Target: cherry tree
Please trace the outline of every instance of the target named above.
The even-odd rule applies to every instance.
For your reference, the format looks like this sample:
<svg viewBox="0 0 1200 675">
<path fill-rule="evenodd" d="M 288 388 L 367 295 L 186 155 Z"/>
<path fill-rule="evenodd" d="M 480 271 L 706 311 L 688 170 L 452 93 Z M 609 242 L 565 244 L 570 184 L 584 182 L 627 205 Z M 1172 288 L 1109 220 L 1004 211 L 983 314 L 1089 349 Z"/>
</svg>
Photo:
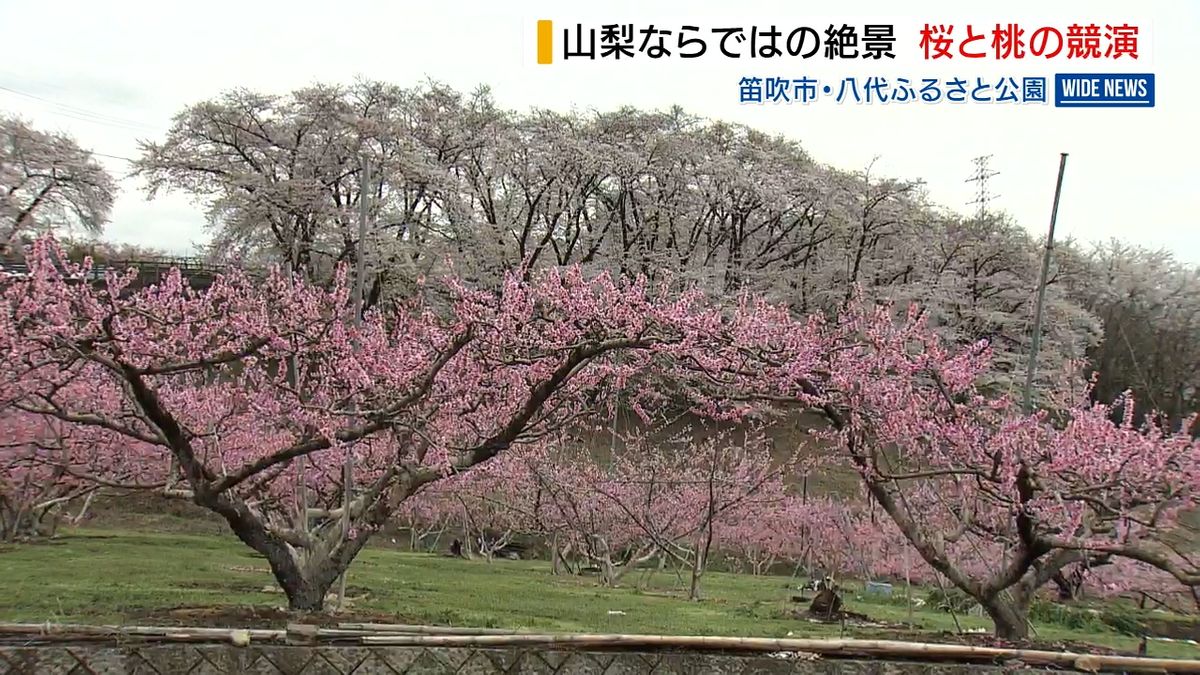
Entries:
<svg viewBox="0 0 1200 675">
<path fill-rule="evenodd" d="M 114 180 L 92 154 L 67 135 L 39 131 L 19 118 L 0 116 L 0 250 L 15 243 L 22 236 L 74 228 L 89 234 L 100 233 L 108 218 L 117 189 Z"/>
<path fill-rule="evenodd" d="M 868 296 L 921 304 L 933 314 L 932 326 L 966 345 L 985 338 L 994 346 L 990 384 L 1003 390 L 1019 377 L 1028 349 L 1028 323 L 1040 266 L 1041 243 L 1004 215 L 969 218 L 943 213 L 926 200 L 919 181 L 881 175 L 875 168 L 846 173 L 822 164 L 794 142 L 739 125 L 702 120 L 676 108 L 664 111 L 622 109 L 592 114 L 501 110 L 485 88 L 465 95 L 437 83 L 407 88 L 361 80 L 345 86 L 321 84 L 278 95 L 237 89 L 181 110 L 166 137 L 145 145 L 135 168 L 154 194 L 168 189 L 186 192 L 206 204 L 215 242 L 212 253 L 287 264 L 324 283 L 338 262 L 366 259 L 369 304 L 436 288 L 418 282 L 452 270 L 461 278 L 497 289 L 507 272 L 579 264 L 587 270 L 684 279 L 719 297 L 746 288 L 803 313 L 837 314 L 858 284 Z M 1047 293 L 1047 326 L 1040 351 L 1035 397 L 1040 402 L 1055 386 L 1049 375 L 1087 354 L 1102 374 L 1097 390 L 1105 401 L 1134 385 L 1176 421 L 1196 409 L 1195 344 L 1195 269 L 1131 251 L 1088 254 L 1069 242 L 1059 242 Z M 362 194 L 369 193 L 371 229 L 360 243 L 357 224 Z M 371 185 L 362 185 L 362 158 L 373 165 Z M 1165 267 L 1172 267 L 1168 288 L 1154 288 Z"/>
<path fill-rule="evenodd" d="M 979 385 L 983 390 L 1010 391 L 1023 382 L 1029 351 L 1029 332 L 1038 279 L 1040 255 L 1037 243 L 1022 226 L 1003 214 L 986 214 L 969 219 L 949 217 L 933 220 L 922 234 L 931 241 L 911 262 L 913 271 L 908 282 L 887 285 L 877 292 L 895 302 L 917 302 L 929 315 L 930 325 L 949 341 L 966 345 L 987 339 L 993 355 Z M 1079 265 L 1060 263 L 1046 283 L 1045 322 L 1034 385 L 1035 400 L 1040 403 L 1060 388 L 1060 377 L 1064 366 L 1072 368 L 1076 388 L 1084 381 L 1075 363 L 1097 343 L 1101 336 L 1100 320 L 1071 300 L 1068 284 L 1091 284 L 1095 278 Z"/>
<path fill-rule="evenodd" d="M 1141 419 L 1150 409 L 1156 409 L 1175 425 L 1200 407 L 1200 270 L 1194 265 L 1183 264 L 1166 251 L 1145 249 L 1112 241 L 1079 254 L 1074 264 L 1087 270 L 1073 281 L 1072 291 L 1082 304 L 1102 319 L 1104 338 L 1089 351 L 1089 368 L 1098 374 L 1093 396 L 1101 400 L 1111 400 L 1129 386 L 1136 386 L 1139 396 L 1136 418 Z"/>
<path fill-rule="evenodd" d="M 499 115 L 484 92 L 466 98 L 440 85 L 407 89 L 381 82 L 359 81 L 347 86 L 316 84 L 280 96 L 237 89 L 180 111 L 164 140 L 144 144 L 134 174 L 146 179 L 149 197 L 173 190 L 187 192 L 205 202 L 215 235 L 213 250 L 217 255 L 235 254 L 243 260 L 283 263 L 312 281 L 327 282 L 337 264 L 367 256 L 371 271 L 369 299 L 398 283 L 394 290 L 408 295 L 416 278 L 426 275 L 451 252 L 463 258 L 464 246 L 445 246 L 462 235 L 455 180 L 449 169 L 493 132 Z M 368 195 L 373 226 L 367 242 L 359 241 L 358 222 L 363 195 Z M 370 163 L 370 177 L 364 174 L 363 163 Z"/>
</svg>

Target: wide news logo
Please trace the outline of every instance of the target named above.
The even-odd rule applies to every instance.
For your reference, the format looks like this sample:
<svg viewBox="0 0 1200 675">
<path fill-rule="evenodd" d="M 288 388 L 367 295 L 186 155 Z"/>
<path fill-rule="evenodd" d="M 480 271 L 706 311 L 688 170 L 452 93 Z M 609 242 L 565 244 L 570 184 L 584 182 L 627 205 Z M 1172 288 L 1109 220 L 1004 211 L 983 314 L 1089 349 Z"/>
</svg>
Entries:
<svg viewBox="0 0 1200 675">
<path fill-rule="evenodd" d="M 1126 74 L 1060 73 L 1055 75 L 1055 107 L 1154 107 L 1155 99 L 1155 75 L 1148 73 Z"/>
</svg>

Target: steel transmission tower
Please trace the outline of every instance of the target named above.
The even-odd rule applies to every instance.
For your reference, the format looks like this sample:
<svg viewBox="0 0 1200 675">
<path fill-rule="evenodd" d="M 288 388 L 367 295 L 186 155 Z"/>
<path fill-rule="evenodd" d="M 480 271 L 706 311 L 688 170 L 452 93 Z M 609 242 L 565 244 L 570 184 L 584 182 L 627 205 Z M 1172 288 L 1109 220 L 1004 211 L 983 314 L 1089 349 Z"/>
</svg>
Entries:
<svg viewBox="0 0 1200 675">
<path fill-rule="evenodd" d="M 993 155 L 982 155 L 972 160 L 975 165 L 975 169 L 970 177 L 965 182 L 976 182 L 976 198 L 967 204 L 977 205 L 977 216 L 981 221 L 988 213 L 988 203 L 1000 195 L 991 194 L 989 190 L 989 180 L 999 173 L 989 169 L 989 162 Z"/>
</svg>

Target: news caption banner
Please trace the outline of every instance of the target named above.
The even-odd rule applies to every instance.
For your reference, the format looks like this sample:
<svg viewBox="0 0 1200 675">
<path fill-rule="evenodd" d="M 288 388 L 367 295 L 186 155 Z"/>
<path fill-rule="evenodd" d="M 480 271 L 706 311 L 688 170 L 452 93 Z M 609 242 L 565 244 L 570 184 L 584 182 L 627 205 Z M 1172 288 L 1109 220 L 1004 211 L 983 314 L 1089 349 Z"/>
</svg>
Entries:
<svg viewBox="0 0 1200 675">
<path fill-rule="evenodd" d="M 996 76 L 941 75 L 820 77 L 815 75 L 785 76 L 775 71 L 742 75 L 735 84 L 740 104 L 811 104 L 827 98 L 837 103 L 874 104 L 932 104 L 936 103 L 1049 104 L 1062 108 L 1155 107 L 1155 74 L 1137 72 L 1058 72 L 1053 74 Z M 718 58 L 767 62 L 774 59 L 878 62 L 896 58 L 896 24 L 800 26 L 729 26 L 606 24 L 587 26 L 577 23 L 561 30 L 559 60 L 613 61 Z M 991 24 L 925 24 L 905 41 L 928 64 L 995 62 L 1067 62 L 1076 71 L 1081 63 L 1130 63 L 1139 60 L 1139 26 L 1131 24 L 1072 23 L 1063 25 Z M 547 65 L 556 62 L 554 21 L 537 20 L 537 64 Z"/>
</svg>

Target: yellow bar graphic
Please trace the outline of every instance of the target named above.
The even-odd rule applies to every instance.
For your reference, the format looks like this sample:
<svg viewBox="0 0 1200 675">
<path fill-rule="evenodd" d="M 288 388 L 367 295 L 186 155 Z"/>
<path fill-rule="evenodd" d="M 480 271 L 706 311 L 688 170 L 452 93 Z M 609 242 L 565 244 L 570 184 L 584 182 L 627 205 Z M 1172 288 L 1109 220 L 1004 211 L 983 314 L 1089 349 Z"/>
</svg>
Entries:
<svg viewBox="0 0 1200 675">
<path fill-rule="evenodd" d="M 553 61 L 553 24 L 551 20 L 537 20 L 537 64 L 551 64 Z"/>
</svg>

